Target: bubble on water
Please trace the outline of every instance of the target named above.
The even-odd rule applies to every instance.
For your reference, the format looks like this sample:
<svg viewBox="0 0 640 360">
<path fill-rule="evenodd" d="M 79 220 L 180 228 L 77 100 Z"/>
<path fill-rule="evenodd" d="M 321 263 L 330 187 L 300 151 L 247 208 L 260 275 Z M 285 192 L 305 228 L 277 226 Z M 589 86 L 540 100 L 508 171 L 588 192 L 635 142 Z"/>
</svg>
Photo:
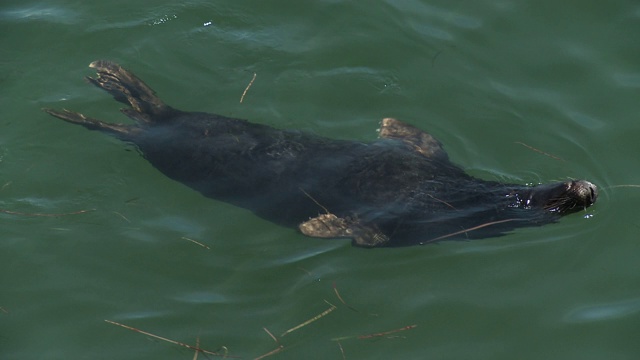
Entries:
<svg viewBox="0 0 640 360">
<path fill-rule="evenodd" d="M 153 20 L 151 23 L 151 25 L 158 25 L 163 24 L 171 20 L 176 19 L 177 19 L 177 15 L 173 14 L 175 15 L 165 15 L 162 17 L 158 19 Z"/>
</svg>

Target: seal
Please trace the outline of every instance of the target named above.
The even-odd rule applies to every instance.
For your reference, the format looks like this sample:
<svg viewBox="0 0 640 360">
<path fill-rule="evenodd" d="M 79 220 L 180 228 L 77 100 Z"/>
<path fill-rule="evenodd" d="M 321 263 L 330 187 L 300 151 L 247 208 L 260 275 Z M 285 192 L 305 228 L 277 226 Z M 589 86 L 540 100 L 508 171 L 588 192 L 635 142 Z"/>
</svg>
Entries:
<svg viewBox="0 0 640 360">
<path fill-rule="evenodd" d="M 284 130 L 210 113 L 181 111 L 165 104 L 150 87 L 132 73 L 112 62 L 101 60 L 90 64 L 97 72 L 97 78 L 85 78 L 91 83 L 107 91 L 117 100 L 128 106 L 120 111 L 133 120 L 133 124 L 103 122 L 73 111 L 44 109 L 47 113 L 65 121 L 114 136 L 137 147 L 142 155 L 159 171 L 207 196 L 249 209 L 259 216 L 278 224 L 297 228 L 305 235 L 320 238 L 351 238 L 354 245 L 364 247 L 389 247 L 431 243 L 447 239 L 466 239 L 499 236 L 522 226 L 536 226 L 557 221 L 561 215 L 584 210 L 597 200 L 597 186 L 585 180 L 572 180 L 536 186 L 509 184 L 475 178 L 450 161 L 441 143 L 429 134 L 415 127 L 392 118 L 384 118 L 380 124 L 379 139 L 369 143 L 345 140 L 336 140 L 294 130 Z"/>
</svg>

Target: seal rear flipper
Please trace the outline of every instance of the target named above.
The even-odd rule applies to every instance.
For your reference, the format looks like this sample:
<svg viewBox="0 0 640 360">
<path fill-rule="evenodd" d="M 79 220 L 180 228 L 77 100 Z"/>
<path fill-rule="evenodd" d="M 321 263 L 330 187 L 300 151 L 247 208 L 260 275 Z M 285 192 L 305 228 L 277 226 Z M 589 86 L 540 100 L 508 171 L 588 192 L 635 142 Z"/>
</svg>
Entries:
<svg viewBox="0 0 640 360">
<path fill-rule="evenodd" d="M 362 224 L 356 220 L 345 218 L 340 218 L 333 214 L 327 214 L 320 215 L 305 222 L 299 225 L 299 228 L 304 235 L 322 238 L 352 238 L 354 245 L 365 247 L 377 247 L 384 246 L 389 242 L 389 238 L 384 234 L 375 226 L 370 226 Z"/>
<path fill-rule="evenodd" d="M 446 160 L 448 157 L 442 146 L 442 144 L 431 135 L 411 125 L 402 122 L 393 118 L 386 118 L 381 121 L 379 132 L 379 137 L 384 138 L 400 140 L 409 146 L 415 151 L 426 157 L 433 158 L 440 158 Z"/>
<path fill-rule="evenodd" d="M 104 60 L 98 60 L 91 63 L 89 67 L 97 69 L 97 76 L 95 79 L 87 76 L 86 80 L 110 93 L 117 100 L 129 105 L 134 109 L 122 109 L 122 112 L 134 120 L 149 123 L 156 122 L 173 114 L 175 110 L 161 101 L 156 95 L 154 90 L 152 89 L 131 72 L 112 62 Z"/>
<path fill-rule="evenodd" d="M 95 119 L 87 117 L 82 114 L 64 109 L 60 111 L 47 108 L 44 108 L 43 111 L 53 116 L 73 124 L 81 125 L 90 130 L 97 130 L 111 134 L 124 140 L 130 139 L 141 130 L 136 126 L 121 124 L 114 124 L 108 123 Z"/>
</svg>

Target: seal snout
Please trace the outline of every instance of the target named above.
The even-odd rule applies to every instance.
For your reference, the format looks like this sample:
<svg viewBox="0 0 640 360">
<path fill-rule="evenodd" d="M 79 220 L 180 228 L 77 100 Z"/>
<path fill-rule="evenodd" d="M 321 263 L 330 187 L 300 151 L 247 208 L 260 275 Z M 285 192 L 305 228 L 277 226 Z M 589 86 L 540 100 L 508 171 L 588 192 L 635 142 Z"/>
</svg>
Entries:
<svg viewBox="0 0 640 360">
<path fill-rule="evenodd" d="M 562 215 L 586 209 L 595 203 L 598 195 L 598 191 L 597 186 L 590 182 L 585 180 L 570 180 L 570 181 L 545 185 L 540 185 L 534 188 L 530 195 L 526 205 L 535 208 L 541 208 L 549 212 Z"/>
<path fill-rule="evenodd" d="M 584 180 L 575 180 L 571 182 L 571 189 L 577 197 L 577 198 L 583 200 L 585 208 L 590 206 L 594 204 L 597 198 L 598 194 L 598 190 L 596 185 L 588 181 Z"/>
</svg>

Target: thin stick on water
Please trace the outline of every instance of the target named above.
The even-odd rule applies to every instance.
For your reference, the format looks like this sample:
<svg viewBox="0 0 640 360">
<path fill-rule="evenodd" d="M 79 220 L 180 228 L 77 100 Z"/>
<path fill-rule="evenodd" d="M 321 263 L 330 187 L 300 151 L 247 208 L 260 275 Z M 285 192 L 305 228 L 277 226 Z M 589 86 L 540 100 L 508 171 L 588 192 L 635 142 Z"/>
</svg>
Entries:
<svg viewBox="0 0 640 360">
<path fill-rule="evenodd" d="M 607 187 L 609 188 L 626 188 L 624 187 L 631 188 L 640 188 L 640 185 L 630 184 L 625 184 L 621 185 L 615 185 Z"/>
<path fill-rule="evenodd" d="M 85 213 L 93 211 L 95 211 L 95 209 L 82 210 L 74 212 L 64 213 L 27 213 L 8 210 L 2 209 L 0 209 L 0 212 L 3 213 L 14 215 L 30 216 L 49 217 L 58 217 L 63 216 L 76 215 Z"/>
<path fill-rule="evenodd" d="M 105 322 L 122 327 L 129 330 L 137 332 L 150 337 L 184 347 L 193 350 L 207 354 L 217 356 L 222 356 L 226 358 L 240 358 L 236 356 L 230 356 L 226 354 L 222 354 L 200 348 L 198 346 L 194 346 L 173 340 L 156 335 L 139 329 L 116 322 L 109 320 L 105 320 Z"/>
<path fill-rule="evenodd" d="M 346 358 L 344 350 L 340 342 L 341 341 L 337 341 L 337 343 L 341 352 L 342 356 L 342 359 L 345 360 L 346 360 Z"/>
<path fill-rule="evenodd" d="M 210 247 L 204 244 L 190 238 L 184 236 L 180 238 L 194 243 L 200 246 L 209 250 L 210 250 Z"/>
<path fill-rule="evenodd" d="M 121 213 L 114 211 L 113 212 L 113 213 L 119 216 L 124 220 L 129 223 L 131 223 L 131 221 L 123 215 Z"/>
<path fill-rule="evenodd" d="M 417 324 L 412 324 L 414 325 L 409 325 L 404 327 L 383 332 L 376 333 L 363 335 L 351 336 L 347 336 L 336 338 L 330 339 L 339 343 L 339 342 L 343 340 L 347 340 L 356 338 L 359 339 L 368 339 L 377 337 L 381 337 L 385 336 L 402 331 L 409 330 L 411 330 L 417 327 Z"/>
<path fill-rule="evenodd" d="M 496 221 L 483 224 L 470 228 L 465 229 L 438 237 L 431 239 L 425 242 L 434 242 L 446 238 L 464 233 L 471 231 L 480 229 L 489 226 L 507 222 L 518 220 L 519 219 L 506 219 L 504 220 Z"/>
<path fill-rule="evenodd" d="M 275 349 L 254 359 L 255 360 L 260 360 L 264 358 L 275 354 L 283 350 L 285 346 L 281 345 Z"/>
<path fill-rule="evenodd" d="M 241 103 L 243 103 L 243 100 L 250 87 L 251 87 L 256 78 L 257 74 L 258 73 L 254 73 L 253 76 L 252 80 L 250 81 L 248 85 L 245 89 L 241 97 L 240 102 Z"/>
<path fill-rule="evenodd" d="M 300 187 L 298 188 L 310 199 L 317 205 L 323 209 L 326 213 L 326 214 L 330 214 L 329 210 L 324 206 L 321 204 L 308 193 L 303 189 Z"/>
<path fill-rule="evenodd" d="M 522 142 L 516 141 L 515 143 L 526 147 L 534 151 L 557 160 L 561 161 L 565 161 L 565 160 L 557 156 L 550 154 L 538 149 L 526 144 Z"/>
<path fill-rule="evenodd" d="M 263 327 L 263 330 L 277 343 L 279 343 L 279 340 L 265 327 Z"/>
<path fill-rule="evenodd" d="M 197 356 L 198 358 L 199 351 L 196 350 L 194 354 L 193 360 L 197 360 Z M 199 348 L 200 339 L 198 336 L 196 339 L 196 344 L 195 346 Z"/>
<path fill-rule="evenodd" d="M 416 328 L 418 326 L 415 324 L 407 326 L 401 328 L 383 332 L 365 335 L 361 335 L 356 338 L 360 339 L 365 339 L 384 336 L 398 332 L 402 331 L 409 330 Z"/>
<path fill-rule="evenodd" d="M 335 281 L 333 284 L 333 288 L 336 295 L 339 300 L 346 306 L 350 309 L 356 312 L 360 312 L 358 310 L 351 306 L 346 303 L 339 293 Z"/>
<path fill-rule="evenodd" d="M 282 337 L 307 325 L 327 315 L 337 308 L 336 306 L 332 304 L 325 300 L 326 304 L 327 302 L 331 307 L 323 312 L 308 320 L 284 332 L 281 336 Z"/>
</svg>

